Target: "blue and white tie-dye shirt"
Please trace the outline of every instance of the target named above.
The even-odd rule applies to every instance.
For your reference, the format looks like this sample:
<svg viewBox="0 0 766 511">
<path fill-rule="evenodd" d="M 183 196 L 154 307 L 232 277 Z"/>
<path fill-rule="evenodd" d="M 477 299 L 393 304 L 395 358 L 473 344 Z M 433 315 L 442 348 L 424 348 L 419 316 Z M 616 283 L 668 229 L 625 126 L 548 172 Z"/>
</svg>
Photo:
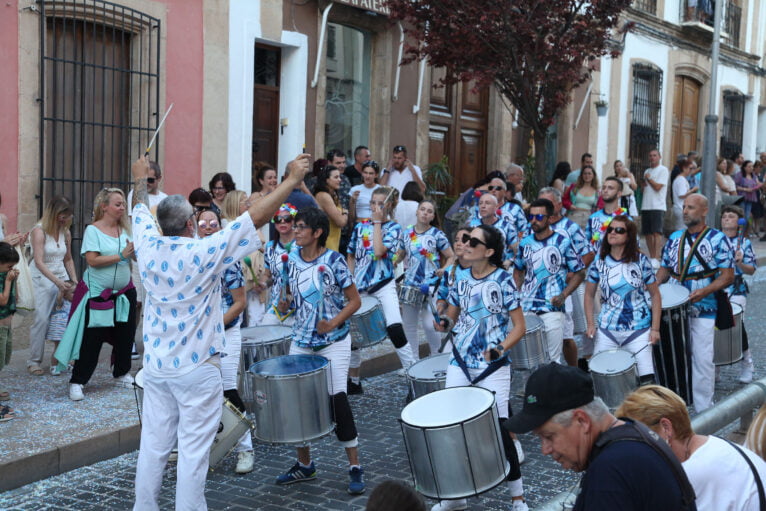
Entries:
<svg viewBox="0 0 766 511">
<path fill-rule="evenodd" d="M 378 258 L 374 256 L 374 226 L 370 221 L 358 222 L 355 227 L 348 245 L 347 252 L 354 255 L 355 261 L 354 279 L 359 291 L 365 291 L 370 287 L 384 280 L 394 278 L 394 258 L 399 250 L 403 248 L 403 232 L 401 226 L 392 220 L 381 224 L 382 242 L 387 249 L 386 257 Z"/>
<path fill-rule="evenodd" d="M 464 267 L 458 263 L 456 263 L 446 267 L 441 279 L 440 278 L 436 294 L 438 300 L 443 300 L 447 302 L 450 290 L 454 286 L 455 282 L 461 278 L 462 273 L 468 271 L 471 267 Z"/>
<path fill-rule="evenodd" d="M 581 271 L 584 267 L 581 258 L 576 252 L 569 237 L 554 231 L 549 237 L 538 241 L 533 234 L 525 237 L 520 243 L 515 262 L 515 269 L 525 272 L 523 287 L 520 292 L 524 311 L 543 312 L 564 311 L 564 306 L 557 307 L 551 304 L 551 299 L 561 294 L 566 287 L 566 281 L 567 273 Z"/>
<path fill-rule="evenodd" d="M 740 242 L 739 237 L 728 237 L 734 256 L 738 250 L 742 250 L 743 254 L 742 263 L 753 267 L 757 267 L 756 259 L 752 245 L 749 239 L 745 237 Z M 735 273 L 735 282 L 730 286 L 726 290 L 729 296 L 738 295 L 747 295 L 748 291 L 747 286 L 742 277 L 744 272 L 735 264 L 733 264 Z"/>
<path fill-rule="evenodd" d="M 419 286 L 425 283 L 431 285 L 435 271 L 441 267 L 441 252 L 451 247 L 445 233 L 432 226 L 422 233 L 416 233 L 414 226 L 409 226 L 404 233 L 404 239 L 405 249 L 407 253 L 406 258 L 407 268 L 405 274 L 404 281 L 406 285 Z"/>
<path fill-rule="evenodd" d="M 503 205 L 499 207 L 501 217 L 511 224 L 516 234 L 517 240 L 523 238 L 529 232 L 529 225 L 525 214 L 523 208 L 514 202 L 505 201 Z M 479 214 L 478 205 L 473 205 L 471 208 L 471 220 L 482 220 Z"/>
<path fill-rule="evenodd" d="M 591 253 L 595 251 L 594 250 L 588 241 L 582 229 L 578 224 L 566 217 L 563 217 L 555 223 L 550 225 L 551 229 L 562 234 L 567 235 L 570 239 L 574 248 L 578 255 L 582 258 Z"/>
<path fill-rule="evenodd" d="M 499 268 L 482 279 L 475 279 L 470 269 L 465 270 L 450 291 L 448 303 L 460 308 L 460 314 L 453 330 L 455 334 L 454 344 L 458 352 L 469 368 L 482 369 L 488 367 L 483 355 L 487 349 L 504 341 L 511 324 L 509 312 L 519 308 L 519 298 L 511 274 Z M 453 365 L 459 365 L 453 356 L 449 362 Z"/>
<path fill-rule="evenodd" d="M 222 296 L 223 300 L 222 305 L 222 311 L 224 314 L 230 309 L 234 302 L 234 299 L 231 293 L 231 290 L 240 288 L 244 286 L 244 277 L 241 263 L 238 261 L 233 265 L 225 270 L 222 279 Z M 238 325 L 241 319 L 241 314 L 228 324 L 225 325 L 225 329 L 228 329 L 237 325 Z"/>
<path fill-rule="evenodd" d="M 147 375 L 155 377 L 178 377 L 191 371 L 217 353 L 225 352 L 222 304 L 221 279 L 225 270 L 260 247 L 260 241 L 255 227 L 248 213 L 242 215 L 215 234 L 201 239 L 160 235 L 150 211 L 144 204 L 138 204 L 132 211 L 132 226 L 139 271 L 146 291 L 143 325 L 145 351 L 143 365 Z"/>
<path fill-rule="evenodd" d="M 602 306 L 599 318 L 599 328 L 612 331 L 628 331 L 644 329 L 651 327 L 651 310 L 648 293 L 646 286 L 657 282 L 649 260 L 644 254 L 639 254 L 639 260 L 635 262 L 624 262 L 613 259 L 610 254 L 603 260 L 599 255 L 590 266 L 587 277 L 587 282 L 596 283 L 599 287 Z"/>
<path fill-rule="evenodd" d="M 615 216 L 622 215 L 632 220 L 626 208 L 618 208 L 611 214 L 607 214 L 603 208 L 591 214 L 587 221 L 585 231 L 585 236 L 597 254 L 601 245 L 601 241 L 606 234 L 606 229 L 611 221 Z"/>
<path fill-rule="evenodd" d="M 288 259 L 290 288 L 296 307 L 292 332 L 294 341 L 299 347 L 312 348 L 325 346 L 347 337 L 349 330 L 348 320 L 334 330 L 320 335 L 316 330 L 316 326 L 320 319 L 329 320 L 338 315 L 345 305 L 344 290 L 354 283 L 345 259 L 338 253 L 329 249 L 313 261 L 308 262 L 303 259 L 300 248 L 296 251 L 292 251 Z"/>
<path fill-rule="evenodd" d="M 697 254 L 694 255 L 687 274 L 704 273 L 705 269 L 699 261 L 700 256 L 712 271 L 734 267 L 733 258 L 734 254 L 727 238 L 723 233 L 715 229 L 710 229 L 698 245 Z M 679 265 L 679 251 L 685 230 L 679 230 L 671 234 L 663 249 L 661 265 L 669 270 L 671 277 L 671 281 L 678 281 L 681 269 Z M 693 305 L 699 312 L 701 317 L 714 317 L 717 310 L 717 304 L 715 296 L 711 293 Z M 714 281 L 718 273 L 717 271 L 715 275 L 694 279 L 689 278 L 680 284 L 686 287 L 690 292 L 707 286 Z M 698 234 L 686 236 L 684 251 L 684 259 L 690 257 L 693 244 Z"/>
<path fill-rule="evenodd" d="M 503 254 L 503 261 L 513 260 L 514 254 L 513 247 L 518 241 L 518 236 L 514 225 L 509 222 L 510 221 L 502 216 L 497 218 L 496 222 L 490 225 L 500 232 L 503 238 L 503 245 L 504 249 Z M 475 227 L 482 224 L 481 218 L 480 220 L 475 218 L 470 221 L 470 227 Z"/>
<path fill-rule="evenodd" d="M 272 281 L 272 285 L 269 294 L 269 304 L 266 313 L 275 314 L 275 307 L 277 307 L 283 284 L 283 272 L 286 265 L 282 260 L 282 255 L 287 253 L 289 247 L 290 253 L 294 252 L 298 250 L 297 244 L 293 242 L 289 243 L 287 248 L 277 241 L 272 241 L 267 244 L 264 253 L 264 266 L 271 273 Z M 290 309 L 294 309 L 294 304 L 292 304 Z"/>
</svg>

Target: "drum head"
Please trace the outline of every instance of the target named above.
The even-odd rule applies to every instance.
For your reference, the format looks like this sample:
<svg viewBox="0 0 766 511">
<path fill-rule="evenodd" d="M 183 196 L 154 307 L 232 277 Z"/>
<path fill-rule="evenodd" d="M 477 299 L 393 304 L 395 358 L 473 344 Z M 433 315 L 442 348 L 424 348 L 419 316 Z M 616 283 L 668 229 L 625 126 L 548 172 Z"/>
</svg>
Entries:
<svg viewBox="0 0 766 511">
<path fill-rule="evenodd" d="M 524 316 L 526 327 L 526 332 L 532 332 L 544 328 L 544 324 L 542 320 L 535 314 L 525 314 Z"/>
<path fill-rule="evenodd" d="M 288 376 L 306 373 L 315 371 L 324 367 L 328 364 L 328 360 L 323 357 L 315 355 L 285 355 L 264 360 L 254 364 L 249 368 L 248 372 L 261 375 L 270 376 Z"/>
<path fill-rule="evenodd" d="M 401 420 L 411 426 L 427 428 L 442 427 L 461 423 L 478 416 L 494 405 L 494 393 L 479 387 L 452 387 L 427 394 L 409 403 L 402 411 Z"/>
<path fill-rule="evenodd" d="M 407 373 L 410 379 L 425 380 L 444 377 L 449 364 L 451 353 L 442 353 L 425 358 L 414 364 L 408 369 Z"/>
<path fill-rule="evenodd" d="M 589 362 L 589 367 L 591 371 L 600 374 L 610 374 L 625 371 L 635 364 L 635 360 L 633 354 L 627 350 L 619 349 L 613 349 L 600 352 L 592 357 Z"/>
<path fill-rule="evenodd" d="M 264 341 L 288 338 L 292 336 L 292 328 L 280 325 L 272 325 L 268 326 L 258 326 L 243 328 L 241 330 L 242 342 L 249 341 L 264 342 Z"/>
<path fill-rule="evenodd" d="M 662 298 L 662 309 L 674 308 L 687 302 L 690 292 L 687 288 L 681 285 L 672 283 L 664 283 L 659 286 L 659 290 Z"/>
<path fill-rule="evenodd" d="M 143 368 L 136 373 L 136 374 L 134 378 L 134 382 L 136 387 L 143 389 L 144 387 L 144 379 Z"/>
<path fill-rule="evenodd" d="M 373 309 L 377 306 L 379 306 L 379 301 L 376 297 L 368 295 L 363 295 L 361 299 L 361 306 L 354 315 L 362 314 L 369 311 Z"/>
</svg>

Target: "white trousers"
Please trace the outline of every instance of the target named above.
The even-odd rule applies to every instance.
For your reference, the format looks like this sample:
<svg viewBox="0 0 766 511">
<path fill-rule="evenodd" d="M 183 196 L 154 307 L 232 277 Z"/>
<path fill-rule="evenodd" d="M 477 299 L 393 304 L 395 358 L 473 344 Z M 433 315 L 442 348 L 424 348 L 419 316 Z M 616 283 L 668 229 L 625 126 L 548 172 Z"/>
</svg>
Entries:
<svg viewBox="0 0 766 511">
<path fill-rule="evenodd" d="M 606 334 L 599 328 L 596 333 L 595 344 L 593 355 L 597 355 L 599 352 L 611 349 L 621 349 L 629 351 L 635 355 L 636 363 L 639 376 L 654 374 L 654 369 L 652 353 L 652 349 L 648 347 L 650 331 L 647 329 L 644 333 L 637 336 L 626 344 L 622 344 L 636 331 L 611 331 L 608 333 L 618 341 L 616 342 Z"/>
<path fill-rule="evenodd" d="M 222 383 L 224 391 L 228 390 L 237 389 L 241 350 L 241 333 L 240 326 L 238 325 L 225 330 L 224 334 L 226 341 L 226 353 L 221 356 L 221 363 Z M 249 451 L 253 450 L 251 431 L 248 429 L 242 436 L 239 441 L 236 448 L 236 452 Z"/>
<path fill-rule="evenodd" d="M 40 365 L 44 354 L 46 335 L 50 320 L 50 316 L 53 310 L 59 291 L 54 283 L 37 271 L 34 271 L 32 280 L 35 297 L 35 305 L 34 320 L 30 330 L 29 345 L 30 351 L 26 366 Z M 62 280 L 67 280 L 67 277 Z"/>
<path fill-rule="evenodd" d="M 692 383 L 694 408 L 697 412 L 701 412 L 710 407 L 713 400 L 715 381 L 715 366 L 713 362 L 714 354 L 714 334 L 715 318 L 696 318 L 690 319 L 692 351 Z"/>
<path fill-rule="evenodd" d="M 347 392 L 347 383 L 349 364 L 351 349 L 351 339 L 349 334 L 346 337 L 339 341 L 333 343 L 318 351 L 315 351 L 309 348 L 303 348 L 294 343 L 291 344 L 289 354 L 294 355 L 300 354 L 307 355 L 318 355 L 330 360 L 329 370 L 327 373 L 327 379 L 329 394 L 331 396 L 341 392 Z"/>
<path fill-rule="evenodd" d="M 282 321 L 273 313 L 267 311 L 263 316 L 262 320 L 256 325 L 248 325 L 251 326 L 281 326 L 292 327 L 294 320 L 294 315 L 291 315 Z"/>
<path fill-rule="evenodd" d="M 435 329 L 433 325 L 433 317 L 427 303 L 417 307 L 405 304 L 401 305 L 402 310 L 401 313 L 403 321 L 404 331 L 413 356 L 413 362 L 419 359 L 419 350 L 418 323 L 422 326 L 425 336 L 430 348 L 430 354 L 436 354 L 441 344 L 441 336 Z"/>
<path fill-rule="evenodd" d="M 222 412 L 223 392 L 220 368 L 210 363 L 204 363 L 189 373 L 176 378 L 157 378 L 147 375 L 144 381 L 143 415 L 140 446 L 136 472 L 135 487 L 136 500 L 133 511 L 159 511 L 158 499 L 161 488 L 164 469 L 169 455 L 177 441 L 178 455 L 175 509 L 179 511 L 206 510 L 207 506 L 204 493 L 209 461 L 209 453 L 220 423 Z"/>
<path fill-rule="evenodd" d="M 508 406 L 511 383 L 511 365 L 506 365 L 479 382 L 475 386 L 483 388 L 493 392 L 495 397 L 498 415 L 500 419 L 508 418 Z M 447 369 L 445 388 L 471 385 L 460 367 L 450 364 Z M 469 368 L 469 373 L 472 379 L 477 377 L 485 369 L 473 369 Z"/>
<path fill-rule="evenodd" d="M 259 294 L 252 290 L 251 290 L 246 292 L 247 305 L 246 310 L 247 322 L 248 326 L 256 326 L 260 324 L 265 314 L 265 304 L 260 302 Z"/>
<path fill-rule="evenodd" d="M 563 340 L 565 312 L 547 312 L 537 316 L 543 321 L 546 340 L 550 360 L 557 363 L 561 362 L 563 347 Z"/>
</svg>

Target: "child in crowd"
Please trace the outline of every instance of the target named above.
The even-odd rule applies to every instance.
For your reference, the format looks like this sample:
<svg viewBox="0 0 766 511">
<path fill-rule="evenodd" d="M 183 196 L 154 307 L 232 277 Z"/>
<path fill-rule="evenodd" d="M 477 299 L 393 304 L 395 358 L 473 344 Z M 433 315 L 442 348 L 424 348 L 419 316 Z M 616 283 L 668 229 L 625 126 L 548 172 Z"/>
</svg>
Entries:
<svg viewBox="0 0 766 511">
<path fill-rule="evenodd" d="M 16 291 L 14 283 L 19 273 L 14 267 L 19 261 L 19 254 L 11 245 L 5 242 L 0 242 L 0 370 L 10 362 L 12 351 L 12 317 L 16 310 Z M 15 413 L 9 406 L 0 404 L 0 422 L 5 422 L 15 418 Z M 0 401 L 8 400 L 11 394 L 0 388 Z"/>
<path fill-rule="evenodd" d="M 64 290 L 60 290 L 57 297 L 55 305 L 50 315 L 49 324 L 46 336 L 46 340 L 53 342 L 56 346 L 51 353 L 51 358 L 50 371 L 51 375 L 57 376 L 61 374 L 61 370 L 58 366 L 58 362 L 55 358 L 54 354 L 58 346 L 59 342 L 62 338 L 67 326 L 76 283 L 70 280 L 65 283 L 69 286 Z"/>
</svg>

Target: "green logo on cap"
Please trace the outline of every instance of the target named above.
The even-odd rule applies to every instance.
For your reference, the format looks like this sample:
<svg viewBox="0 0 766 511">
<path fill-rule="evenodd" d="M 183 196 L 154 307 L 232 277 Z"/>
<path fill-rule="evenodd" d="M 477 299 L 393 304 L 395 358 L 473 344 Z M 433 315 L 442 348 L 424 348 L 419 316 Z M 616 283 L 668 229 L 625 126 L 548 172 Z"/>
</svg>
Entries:
<svg viewBox="0 0 766 511">
<path fill-rule="evenodd" d="M 537 401 L 537 400 L 536 396 L 532 395 L 528 395 L 530 396 L 527 396 L 527 403 L 532 404 L 536 403 Z"/>
</svg>

